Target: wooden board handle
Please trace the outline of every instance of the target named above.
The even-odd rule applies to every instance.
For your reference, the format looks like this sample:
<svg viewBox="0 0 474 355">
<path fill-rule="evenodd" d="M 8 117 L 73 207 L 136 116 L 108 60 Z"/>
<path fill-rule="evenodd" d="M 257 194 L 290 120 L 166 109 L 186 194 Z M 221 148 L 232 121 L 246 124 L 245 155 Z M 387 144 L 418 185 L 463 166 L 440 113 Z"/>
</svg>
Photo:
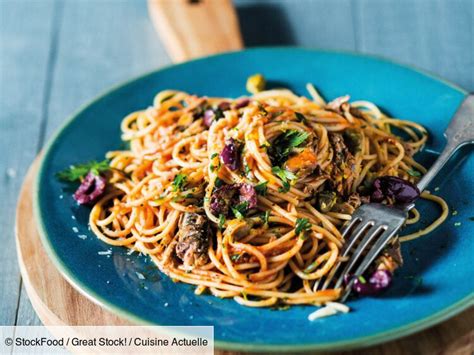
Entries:
<svg viewBox="0 0 474 355">
<path fill-rule="evenodd" d="M 148 0 L 148 8 L 152 21 L 168 52 L 173 61 L 179 62 L 198 57 L 226 51 L 242 49 L 243 43 L 236 12 L 231 0 Z"/>
</svg>

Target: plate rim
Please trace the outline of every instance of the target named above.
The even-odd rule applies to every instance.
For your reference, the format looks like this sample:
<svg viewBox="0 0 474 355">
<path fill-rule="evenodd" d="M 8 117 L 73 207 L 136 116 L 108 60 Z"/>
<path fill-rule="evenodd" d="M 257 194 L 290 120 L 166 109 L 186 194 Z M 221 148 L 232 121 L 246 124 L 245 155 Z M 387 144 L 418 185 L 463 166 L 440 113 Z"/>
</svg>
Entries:
<svg viewBox="0 0 474 355">
<path fill-rule="evenodd" d="M 96 304 L 117 315 L 138 325 L 160 325 L 153 322 L 148 321 L 98 295 L 95 291 L 77 279 L 73 272 L 68 269 L 54 249 L 41 215 L 40 204 L 40 181 L 44 173 L 46 163 L 57 141 L 63 133 L 84 111 L 97 102 L 130 84 L 160 72 L 192 63 L 206 60 L 212 58 L 247 52 L 290 50 L 314 53 L 350 56 L 369 59 L 397 66 L 412 71 L 439 82 L 466 96 L 468 92 L 459 86 L 428 71 L 414 66 L 400 63 L 382 56 L 359 53 L 353 51 L 316 49 L 297 46 L 271 46 L 269 47 L 257 47 L 215 54 L 198 58 L 180 63 L 168 65 L 149 71 L 113 86 L 79 107 L 75 112 L 68 116 L 44 146 L 39 168 L 34 180 L 33 199 L 34 216 L 42 244 L 49 258 L 63 277 L 81 294 Z M 287 351 L 334 350 L 346 350 L 366 347 L 397 339 L 417 332 L 439 323 L 460 313 L 474 304 L 474 291 L 447 307 L 422 319 L 370 335 L 349 340 L 334 341 L 326 343 L 308 343 L 301 345 L 276 345 L 214 340 L 214 347 L 222 349 L 231 350 L 283 352 Z"/>
</svg>

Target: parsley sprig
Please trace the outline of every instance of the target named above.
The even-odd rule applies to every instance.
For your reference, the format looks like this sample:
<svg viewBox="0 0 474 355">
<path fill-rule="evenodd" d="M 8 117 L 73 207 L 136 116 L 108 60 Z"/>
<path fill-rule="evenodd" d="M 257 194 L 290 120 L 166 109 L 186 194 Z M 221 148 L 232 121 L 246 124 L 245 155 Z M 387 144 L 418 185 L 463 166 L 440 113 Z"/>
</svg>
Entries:
<svg viewBox="0 0 474 355">
<path fill-rule="evenodd" d="M 293 149 L 298 147 L 302 145 L 308 138 L 310 134 L 307 132 L 300 132 L 302 131 L 291 129 L 293 130 L 288 130 L 278 136 L 272 143 L 268 150 L 269 155 L 274 166 L 278 166 L 285 162 Z"/>
<path fill-rule="evenodd" d="M 218 228 L 221 230 L 223 229 L 226 221 L 225 215 L 221 214 L 220 213 L 219 218 Z"/>
<path fill-rule="evenodd" d="M 245 201 L 238 204 L 234 207 L 232 207 L 232 211 L 235 217 L 239 219 L 244 219 L 245 216 L 248 210 L 248 205 L 250 204 L 246 201 Z"/>
<path fill-rule="evenodd" d="M 72 165 L 68 168 L 64 170 L 59 172 L 56 174 L 57 178 L 61 180 L 70 182 L 79 181 L 83 178 L 91 171 L 94 175 L 100 175 L 101 172 L 104 172 L 110 169 L 109 162 L 108 160 L 105 160 L 98 162 L 94 160 L 83 164 L 78 164 Z"/>
<path fill-rule="evenodd" d="M 422 173 L 414 169 L 410 169 L 408 171 L 407 169 L 407 173 L 411 176 L 416 177 L 421 177 Z"/>
<path fill-rule="evenodd" d="M 268 226 L 270 214 L 270 211 L 268 210 L 266 210 L 260 217 L 262 221 L 265 226 Z"/>
<path fill-rule="evenodd" d="M 289 181 L 293 180 L 297 178 L 295 174 L 291 173 L 291 172 L 281 168 L 281 167 L 276 166 L 272 168 L 272 173 L 278 176 L 282 181 L 283 187 L 279 188 L 279 192 L 287 192 L 289 191 L 291 186 Z"/>
<path fill-rule="evenodd" d="M 184 186 L 185 185 L 187 180 L 187 176 L 184 174 L 177 174 L 174 179 L 172 183 L 173 188 L 172 190 L 173 192 L 180 191 L 181 191 Z"/>
<path fill-rule="evenodd" d="M 307 218 L 299 218 L 296 220 L 295 231 L 296 235 L 301 236 L 303 235 L 304 237 L 304 232 L 305 232 L 311 229 L 312 225 L 309 221 L 309 219 Z"/>
<path fill-rule="evenodd" d="M 256 191 L 258 195 L 265 196 L 266 196 L 267 193 L 267 189 L 268 181 L 264 181 L 254 186 L 255 190 Z"/>
</svg>

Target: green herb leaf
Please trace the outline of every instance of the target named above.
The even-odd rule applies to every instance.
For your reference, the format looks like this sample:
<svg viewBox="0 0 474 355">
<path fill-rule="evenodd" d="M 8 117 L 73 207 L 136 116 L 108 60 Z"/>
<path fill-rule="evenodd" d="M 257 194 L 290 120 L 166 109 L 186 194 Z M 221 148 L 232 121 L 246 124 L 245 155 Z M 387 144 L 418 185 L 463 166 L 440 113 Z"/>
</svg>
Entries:
<svg viewBox="0 0 474 355">
<path fill-rule="evenodd" d="M 224 183 L 222 179 L 221 181 L 221 179 L 217 177 L 215 180 L 215 186 L 218 188 L 222 186 L 223 186 Z"/>
<path fill-rule="evenodd" d="M 210 159 L 213 159 L 219 155 L 217 152 L 215 153 L 213 153 L 210 157 Z"/>
<path fill-rule="evenodd" d="M 307 132 L 303 132 L 296 130 L 288 130 L 278 136 L 272 143 L 268 150 L 269 155 L 273 165 L 278 166 L 285 162 L 293 149 L 298 147 L 302 145 L 308 138 L 310 134 Z"/>
<path fill-rule="evenodd" d="M 238 204 L 234 207 L 232 207 L 232 211 L 236 218 L 241 219 L 243 219 L 244 218 L 246 213 L 247 213 L 249 203 L 246 201 L 245 201 Z"/>
<path fill-rule="evenodd" d="M 233 261 L 237 261 L 241 258 L 243 254 L 234 254 L 231 256 L 231 260 Z"/>
<path fill-rule="evenodd" d="M 291 187 L 289 183 L 287 182 L 283 182 L 283 186 L 278 189 L 278 192 L 283 193 L 285 193 L 289 191 Z"/>
<path fill-rule="evenodd" d="M 224 215 L 222 214 L 220 214 L 219 217 L 219 222 L 218 227 L 221 231 L 223 228 L 226 220 Z"/>
<path fill-rule="evenodd" d="M 301 113 L 299 112 L 295 112 L 296 119 L 300 122 L 306 123 L 307 121 L 306 117 Z"/>
<path fill-rule="evenodd" d="M 71 182 L 78 181 L 84 177 L 91 171 L 94 175 L 98 175 L 102 172 L 104 172 L 110 169 L 109 162 L 108 160 L 104 160 L 99 162 L 95 161 L 91 161 L 83 164 L 72 165 L 68 168 L 56 174 L 56 177 L 61 180 Z"/>
<path fill-rule="evenodd" d="M 263 225 L 268 225 L 269 222 L 270 212 L 271 211 L 267 210 L 261 215 L 260 219 L 261 218 L 263 223 L 265 224 Z"/>
<path fill-rule="evenodd" d="M 267 189 L 268 181 L 264 181 L 266 182 L 262 182 L 254 186 L 255 190 L 256 191 L 258 195 L 265 196 L 266 196 L 267 192 Z"/>
<path fill-rule="evenodd" d="M 278 192 L 285 193 L 289 191 L 291 187 L 289 183 L 285 181 L 283 181 L 283 186 L 279 188 L 278 187 Z"/>
<path fill-rule="evenodd" d="M 176 192 L 177 191 L 181 191 L 185 184 L 186 184 L 187 176 L 184 174 L 177 174 L 174 179 L 172 184 L 173 188 L 174 189 L 172 191 Z"/>
<path fill-rule="evenodd" d="M 314 261 L 303 270 L 303 273 L 308 274 L 315 270 L 318 265 L 318 262 L 316 261 Z"/>
<path fill-rule="evenodd" d="M 276 175 L 282 180 L 283 186 L 284 187 L 279 188 L 279 192 L 288 192 L 290 189 L 290 184 L 288 180 L 293 180 L 297 178 L 294 174 L 288 171 L 277 166 L 272 168 L 272 173 Z"/>
<path fill-rule="evenodd" d="M 422 174 L 418 171 L 413 169 L 409 169 L 408 171 L 407 169 L 407 173 L 410 175 L 414 177 L 420 177 L 421 175 Z"/>
<path fill-rule="evenodd" d="M 299 235 L 304 232 L 310 230 L 312 226 L 312 224 L 310 223 L 308 218 L 298 218 L 296 221 L 295 232 L 298 236 Z"/>
<path fill-rule="evenodd" d="M 361 275 L 361 276 L 358 277 L 358 279 L 362 284 L 366 284 L 367 282 L 365 278 Z"/>
<path fill-rule="evenodd" d="M 251 171 L 250 166 L 249 168 L 248 164 L 244 163 L 244 170 L 245 176 L 249 176 L 249 175 Z"/>
<path fill-rule="evenodd" d="M 272 168 L 272 173 L 274 173 L 276 175 L 283 181 L 293 180 L 296 179 L 296 175 L 291 172 L 277 166 Z"/>
</svg>

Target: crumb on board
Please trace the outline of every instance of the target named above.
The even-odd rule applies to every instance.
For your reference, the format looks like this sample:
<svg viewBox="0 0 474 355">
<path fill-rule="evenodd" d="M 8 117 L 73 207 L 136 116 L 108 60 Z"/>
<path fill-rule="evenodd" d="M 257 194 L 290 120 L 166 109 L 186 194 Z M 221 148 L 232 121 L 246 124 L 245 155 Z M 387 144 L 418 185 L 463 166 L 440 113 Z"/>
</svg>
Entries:
<svg viewBox="0 0 474 355">
<path fill-rule="evenodd" d="M 7 176 L 12 179 L 14 179 L 17 175 L 17 174 L 16 170 L 12 168 L 8 168 L 6 171 Z"/>
</svg>

